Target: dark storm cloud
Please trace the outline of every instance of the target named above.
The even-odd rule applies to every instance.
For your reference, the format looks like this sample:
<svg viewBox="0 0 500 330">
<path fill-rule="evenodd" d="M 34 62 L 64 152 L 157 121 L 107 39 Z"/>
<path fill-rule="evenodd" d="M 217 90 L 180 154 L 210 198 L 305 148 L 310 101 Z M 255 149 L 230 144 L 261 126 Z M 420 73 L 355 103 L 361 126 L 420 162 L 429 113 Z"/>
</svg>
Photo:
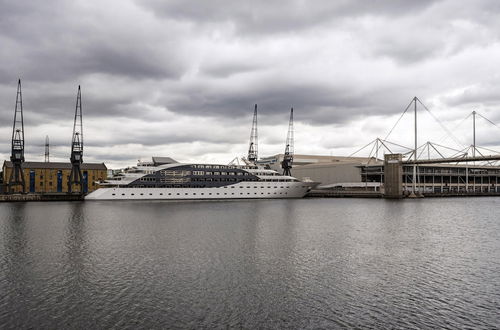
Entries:
<svg viewBox="0 0 500 330">
<path fill-rule="evenodd" d="M 375 88 L 369 92 L 356 90 L 354 86 L 326 86 L 315 83 L 298 83 L 294 81 L 281 81 L 274 84 L 263 84 L 256 86 L 249 84 L 242 90 L 229 90 L 217 89 L 213 90 L 205 88 L 205 86 L 191 86 L 176 92 L 171 99 L 161 101 L 172 109 L 182 109 L 182 114 L 222 117 L 227 116 L 240 118 L 248 115 L 252 112 L 254 104 L 258 104 L 260 116 L 264 116 L 268 122 L 275 123 L 286 121 L 291 107 L 295 108 L 295 116 L 299 121 L 316 125 L 328 123 L 344 123 L 361 115 L 388 115 L 401 112 L 413 96 L 400 87 L 396 86 L 391 90 L 392 97 L 387 97 L 386 92 Z"/>
<path fill-rule="evenodd" d="M 0 39 L 3 46 L 0 51 L 0 59 L 2 63 L 0 83 L 8 83 L 20 76 L 26 79 L 52 82 L 94 73 L 118 75 L 137 78 L 177 78 L 185 71 L 186 67 L 181 56 L 178 56 L 176 47 L 167 47 L 177 40 L 173 30 L 171 35 L 165 31 L 159 31 L 154 35 L 140 29 L 140 22 L 128 22 L 126 17 L 110 17 L 96 14 L 95 10 L 75 3 L 74 5 L 63 1 L 52 0 L 43 2 L 35 1 L 30 2 L 2 1 L 0 5 Z M 161 44 L 166 47 L 157 47 Z"/>
<path fill-rule="evenodd" d="M 331 1 L 315 0 L 311 1 L 295 0 L 286 2 L 262 0 L 248 2 L 242 1 L 221 0 L 211 1 L 201 1 L 189 4 L 182 0 L 163 1 L 159 0 L 136 1 L 137 3 L 153 11 L 156 15 L 173 19 L 192 21 L 198 23 L 232 23 L 238 31 L 243 33 L 258 34 L 289 32 L 310 28 L 328 21 L 364 15 L 388 16 L 401 15 L 411 15 L 438 1 L 429 0 L 421 1 L 387 0 L 365 1 Z"/>
</svg>

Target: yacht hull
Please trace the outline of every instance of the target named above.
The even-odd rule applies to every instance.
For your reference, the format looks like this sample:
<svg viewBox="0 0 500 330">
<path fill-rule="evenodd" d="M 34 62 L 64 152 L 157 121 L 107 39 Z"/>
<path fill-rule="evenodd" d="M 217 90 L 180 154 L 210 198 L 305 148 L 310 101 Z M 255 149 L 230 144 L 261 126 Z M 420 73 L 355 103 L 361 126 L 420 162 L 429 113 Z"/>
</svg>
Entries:
<svg viewBox="0 0 500 330">
<path fill-rule="evenodd" d="M 241 182 L 241 183 L 220 187 L 192 188 L 131 188 L 121 187 L 99 188 L 85 197 L 85 200 L 213 200 L 236 199 L 263 199 L 286 198 L 302 198 L 313 188 L 313 184 L 302 182 Z"/>
</svg>

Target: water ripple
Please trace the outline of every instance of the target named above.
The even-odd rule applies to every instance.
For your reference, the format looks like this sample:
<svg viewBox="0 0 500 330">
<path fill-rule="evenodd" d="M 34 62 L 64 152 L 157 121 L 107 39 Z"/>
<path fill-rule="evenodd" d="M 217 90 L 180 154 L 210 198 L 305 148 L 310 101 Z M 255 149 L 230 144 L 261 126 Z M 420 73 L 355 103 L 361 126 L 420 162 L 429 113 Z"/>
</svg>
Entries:
<svg viewBox="0 0 500 330">
<path fill-rule="evenodd" d="M 492 329 L 500 326 L 500 219 L 500 206 L 496 198 L 400 201 L 320 199 L 238 202 L 182 202 L 0 203 L 0 328 L 172 328 L 272 328 L 315 329 L 319 328 Z"/>
</svg>

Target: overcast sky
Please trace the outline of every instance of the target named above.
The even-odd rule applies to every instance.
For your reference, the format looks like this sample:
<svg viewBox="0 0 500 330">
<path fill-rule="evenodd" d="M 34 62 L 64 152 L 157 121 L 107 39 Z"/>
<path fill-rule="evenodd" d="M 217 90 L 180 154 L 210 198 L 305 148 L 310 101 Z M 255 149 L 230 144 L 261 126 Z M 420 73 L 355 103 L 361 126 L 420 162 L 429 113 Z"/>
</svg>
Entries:
<svg viewBox="0 0 500 330">
<path fill-rule="evenodd" d="M 415 95 L 457 136 L 451 139 L 423 108 L 419 110 L 419 144 L 431 140 L 457 149 L 471 144 L 471 120 L 462 121 L 474 109 L 496 123 L 500 122 L 500 1 L 387 1 L 383 0 L 363 1 L 243 1 L 225 0 L 203 1 L 168 0 L 64 1 L 60 0 L 30 1 L 0 0 L 0 158 L 7 159 L 10 155 L 11 133 L 18 76 L 22 79 L 25 117 L 26 160 L 43 160 L 45 135 L 51 138 L 51 160 L 69 160 L 71 134 L 77 88 L 81 84 L 84 118 L 85 162 L 104 162 L 110 167 L 127 166 L 154 156 L 170 156 L 181 161 L 210 161 L 228 163 L 233 157 L 246 155 L 254 103 L 259 104 L 259 154 L 265 156 L 283 152 L 290 107 L 295 109 L 295 151 L 300 154 L 347 155 L 377 137 L 384 137 Z M 478 145 L 500 149 L 500 129 L 478 118 Z M 412 146 L 413 117 L 407 113 L 388 140 Z"/>
</svg>

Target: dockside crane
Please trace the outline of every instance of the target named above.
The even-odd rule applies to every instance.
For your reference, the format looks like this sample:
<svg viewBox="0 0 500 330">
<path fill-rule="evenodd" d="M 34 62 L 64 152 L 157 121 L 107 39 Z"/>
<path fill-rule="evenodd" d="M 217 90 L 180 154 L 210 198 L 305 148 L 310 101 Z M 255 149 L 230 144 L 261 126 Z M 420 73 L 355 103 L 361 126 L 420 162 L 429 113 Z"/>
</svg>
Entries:
<svg viewBox="0 0 500 330">
<path fill-rule="evenodd" d="M 83 177 L 81 169 L 81 165 L 83 161 L 83 128 L 82 113 L 81 90 L 80 86 L 78 86 L 78 90 L 77 97 L 74 120 L 71 148 L 71 155 L 70 159 L 72 168 L 70 173 L 68 185 L 68 190 L 71 194 L 73 185 L 79 186 L 79 190 L 80 194 L 83 194 Z"/>
<path fill-rule="evenodd" d="M 24 154 L 24 132 L 23 109 L 22 98 L 21 81 L 19 78 L 16 99 L 15 111 L 13 127 L 11 155 L 10 159 L 12 163 L 12 171 L 11 171 L 8 183 L 8 191 L 12 192 L 13 188 L 17 186 L 21 186 L 22 192 L 25 193 L 25 181 L 22 169 L 22 165 L 25 161 Z"/>
<path fill-rule="evenodd" d="M 249 147 L 248 153 L 248 157 L 247 158 L 249 162 L 255 164 L 258 159 L 258 141 L 257 120 L 257 104 L 255 104 L 252 127 L 251 131 Z"/>
<path fill-rule="evenodd" d="M 293 108 L 291 108 L 289 123 L 288 131 L 287 135 L 285 151 L 283 159 L 281 165 L 283 169 L 283 175 L 290 176 L 291 176 L 291 172 L 293 160 L 294 152 L 294 142 L 293 119 Z"/>
</svg>

